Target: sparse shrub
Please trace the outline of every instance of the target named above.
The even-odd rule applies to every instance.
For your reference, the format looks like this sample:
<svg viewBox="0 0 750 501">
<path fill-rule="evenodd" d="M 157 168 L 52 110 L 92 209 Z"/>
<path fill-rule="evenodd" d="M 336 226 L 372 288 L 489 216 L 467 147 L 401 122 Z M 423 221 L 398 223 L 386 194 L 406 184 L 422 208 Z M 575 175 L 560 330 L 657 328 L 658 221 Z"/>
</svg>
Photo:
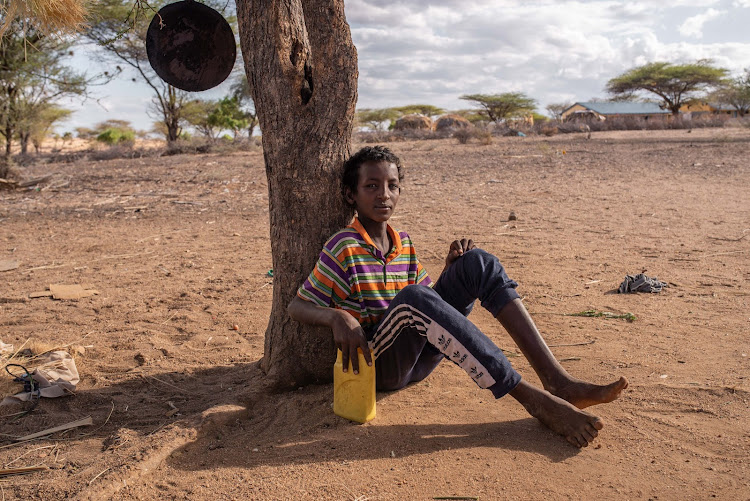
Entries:
<svg viewBox="0 0 750 501">
<path fill-rule="evenodd" d="M 472 130 L 467 128 L 456 129 L 453 133 L 453 137 L 457 139 L 460 144 L 467 144 L 472 135 Z"/>
<path fill-rule="evenodd" d="M 110 146 L 121 145 L 134 144 L 135 136 L 134 131 L 115 128 L 109 128 L 100 133 L 96 138 L 97 140 Z"/>
<path fill-rule="evenodd" d="M 453 131 L 452 137 L 456 138 L 460 144 L 467 144 L 470 140 L 474 139 L 481 144 L 486 145 L 492 144 L 492 133 L 489 129 L 481 127 L 474 127 L 472 128 L 464 128 Z"/>
<path fill-rule="evenodd" d="M 484 145 L 488 145 L 492 144 L 492 134 L 490 130 L 483 128 L 479 127 L 475 127 L 475 128 L 471 130 L 473 137 L 477 139 L 480 144 Z"/>
</svg>

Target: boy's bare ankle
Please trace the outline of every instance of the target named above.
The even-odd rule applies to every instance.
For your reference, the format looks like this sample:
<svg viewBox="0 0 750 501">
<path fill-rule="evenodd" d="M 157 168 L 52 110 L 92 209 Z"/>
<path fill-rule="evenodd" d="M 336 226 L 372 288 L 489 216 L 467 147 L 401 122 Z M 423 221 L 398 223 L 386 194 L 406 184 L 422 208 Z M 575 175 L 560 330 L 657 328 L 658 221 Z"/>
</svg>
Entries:
<svg viewBox="0 0 750 501">
<path fill-rule="evenodd" d="M 581 409 L 594 405 L 611 402 L 618 398 L 623 390 L 628 387 L 628 380 L 624 377 L 620 377 L 617 381 L 603 385 L 596 384 L 574 378 L 544 383 L 545 389 L 554 395 L 563 399 Z"/>
<path fill-rule="evenodd" d="M 603 422 L 597 417 L 584 411 L 580 410 L 570 403 L 546 391 L 535 387 L 522 380 L 509 394 L 523 405 L 527 412 L 553 431 L 563 436 L 568 442 L 577 447 L 587 447 L 598 435 L 598 431 L 603 428 Z"/>
</svg>

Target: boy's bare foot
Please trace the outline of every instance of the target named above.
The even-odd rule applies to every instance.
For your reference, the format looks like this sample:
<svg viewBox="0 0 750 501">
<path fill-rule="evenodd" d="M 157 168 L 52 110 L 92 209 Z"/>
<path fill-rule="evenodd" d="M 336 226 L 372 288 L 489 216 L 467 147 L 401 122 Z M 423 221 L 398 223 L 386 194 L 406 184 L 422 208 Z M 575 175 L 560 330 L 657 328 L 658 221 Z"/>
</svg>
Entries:
<svg viewBox="0 0 750 501">
<path fill-rule="evenodd" d="M 537 388 L 522 380 L 509 394 L 519 401 L 530 414 L 552 430 L 566 438 L 568 442 L 577 447 L 586 447 L 594 440 L 603 426 L 602 420 L 596 416 L 580 410 L 570 403 L 544 390 Z"/>
<path fill-rule="evenodd" d="M 557 385 L 549 384 L 545 385 L 545 389 L 554 395 L 563 399 L 581 409 L 594 405 L 611 402 L 619 397 L 622 390 L 628 387 L 628 380 L 622 376 L 619 380 L 607 385 L 599 385 L 580 380 L 574 378 L 570 378 L 563 382 Z"/>
</svg>

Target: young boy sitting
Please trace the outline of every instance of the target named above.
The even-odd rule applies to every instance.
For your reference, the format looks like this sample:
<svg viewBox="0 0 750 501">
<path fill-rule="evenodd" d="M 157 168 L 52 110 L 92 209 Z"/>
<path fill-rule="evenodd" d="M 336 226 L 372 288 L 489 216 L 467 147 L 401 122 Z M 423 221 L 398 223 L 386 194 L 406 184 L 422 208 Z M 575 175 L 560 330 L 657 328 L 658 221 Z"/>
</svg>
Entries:
<svg viewBox="0 0 750 501">
<path fill-rule="evenodd" d="M 479 387 L 488 389 L 497 398 L 509 393 L 533 416 L 575 446 L 584 447 L 593 441 L 603 426 L 601 419 L 580 409 L 616 399 L 628 383 L 624 377 L 608 385 L 596 385 L 571 377 L 556 360 L 544 341 L 516 292 L 517 283 L 510 279 L 496 257 L 474 246 L 472 240 L 457 240 L 451 243 L 444 270 L 434 284 L 420 263 L 407 232 L 394 230 L 388 223 L 397 206 L 403 174 L 401 160 L 385 146 L 364 147 L 345 163 L 342 178 L 342 190 L 345 201 L 356 209 L 357 215 L 351 225 L 334 234 L 325 244 L 315 268 L 301 287 L 287 310 L 295 321 L 331 327 L 336 347 L 341 350 L 344 372 L 351 363 L 354 373 L 358 372 L 357 348 L 361 349 L 368 365 L 376 364 L 376 385 L 378 390 L 396 390 L 427 377 L 445 357 L 461 367 Z M 476 298 L 502 324 L 538 375 L 545 389 L 539 389 L 521 378 L 498 347 L 467 318 Z"/>
</svg>

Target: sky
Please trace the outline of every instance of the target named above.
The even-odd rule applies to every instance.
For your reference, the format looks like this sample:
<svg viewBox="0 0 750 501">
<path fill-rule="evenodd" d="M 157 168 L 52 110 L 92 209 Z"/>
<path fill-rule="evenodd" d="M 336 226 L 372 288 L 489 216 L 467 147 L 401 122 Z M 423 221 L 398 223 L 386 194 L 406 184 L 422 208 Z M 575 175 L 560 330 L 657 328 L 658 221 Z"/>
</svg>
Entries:
<svg viewBox="0 0 750 501">
<path fill-rule="evenodd" d="M 536 100 L 541 113 L 549 103 L 573 102 L 607 97 L 604 88 L 608 80 L 633 67 L 656 61 L 683 63 L 709 58 L 735 75 L 750 67 L 750 0 L 569 1 L 456 0 L 348 0 L 345 5 L 359 62 L 358 108 L 377 108 L 426 103 L 451 110 L 471 107 L 459 98 L 463 94 L 522 92 Z M 145 112 L 152 98 L 150 89 L 126 71 L 116 81 L 92 90 L 93 98 L 64 103 L 76 113 L 57 130 L 66 131 L 81 126 L 88 127 L 107 119 L 129 120 L 137 130 L 149 130 L 154 119 Z M 91 73 L 101 71 L 101 63 L 91 64 L 93 48 L 81 47 L 75 52 L 74 65 Z M 195 94 L 196 98 L 215 99 L 228 93 L 227 82 L 212 90 Z"/>
</svg>

